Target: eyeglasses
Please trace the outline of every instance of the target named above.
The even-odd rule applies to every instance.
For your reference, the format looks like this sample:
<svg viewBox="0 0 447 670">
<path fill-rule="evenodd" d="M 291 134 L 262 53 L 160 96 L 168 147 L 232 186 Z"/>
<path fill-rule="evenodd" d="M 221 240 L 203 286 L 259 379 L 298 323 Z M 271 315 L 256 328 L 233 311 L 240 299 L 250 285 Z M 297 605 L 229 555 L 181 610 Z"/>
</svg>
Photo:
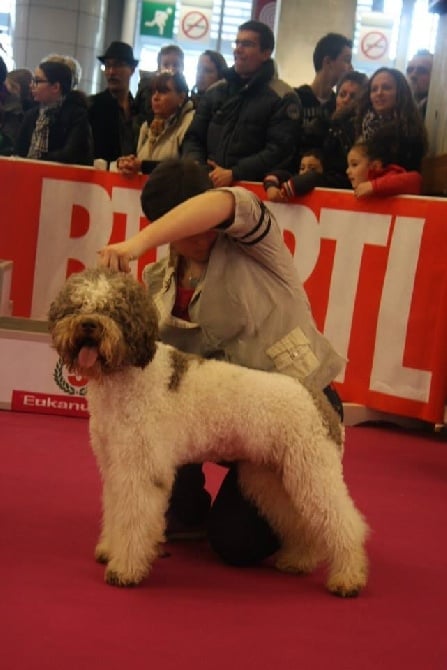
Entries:
<svg viewBox="0 0 447 670">
<path fill-rule="evenodd" d="M 108 61 L 103 64 L 102 63 L 101 69 L 103 70 L 118 69 L 127 68 L 125 67 L 131 68 L 130 64 L 124 61 L 115 60 L 113 61 Z"/>
<path fill-rule="evenodd" d="M 425 75 L 429 74 L 429 71 L 427 67 L 421 66 L 408 66 L 406 70 L 407 75 L 409 75 L 413 73 L 420 75 Z"/>
<path fill-rule="evenodd" d="M 234 49 L 239 47 L 246 48 L 255 48 L 259 45 L 257 43 L 251 40 L 235 40 L 232 45 Z"/>
<path fill-rule="evenodd" d="M 42 83 L 49 83 L 49 81 L 48 80 L 35 77 L 33 77 L 31 81 L 32 83 L 32 85 L 36 86 Z"/>
</svg>

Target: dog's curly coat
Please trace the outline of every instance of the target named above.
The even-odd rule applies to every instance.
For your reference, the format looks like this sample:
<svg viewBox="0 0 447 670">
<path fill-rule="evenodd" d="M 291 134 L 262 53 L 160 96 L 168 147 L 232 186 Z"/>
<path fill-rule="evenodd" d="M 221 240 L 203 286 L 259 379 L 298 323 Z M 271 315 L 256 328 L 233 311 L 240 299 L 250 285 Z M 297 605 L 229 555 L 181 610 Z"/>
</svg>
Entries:
<svg viewBox="0 0 447 670">
<path fill-rule="evenodd" d="M 97 560 L 107 564 L 105 578 L 108 583 L 122 586 L 138 583 L 146 576 L 164 538 L 165 515 L 177 467 L 185 463 L 212 460 L 239 461 L 239 481 L 245 495 L 254 501 L 283 541 L 275 562 L 279 569 L 300 573 L 312 571 L 323 560 L 329 565 L 328 589 L 339 596 L 355 596 L 367 581 L 367 561 L 364 545 L 368 527 L 353 503 L 343 479 L 341 457 L 343 430 L 335 421 L 330 406 L 325 411 L 305 387 L 296 380 L 285 375 L 248 369 L 223 362 L 192 357 L 157 341 L 157 323 L 155 310 L 147 290 L 130 276 L 98 268 L 71 275 L 49 309 L 49 326 L 55 348 L 69 369 L 89 378 L 88 396 L 91 441 L 103 479 L 103 528 L 95 553 Z"/>
</svg>

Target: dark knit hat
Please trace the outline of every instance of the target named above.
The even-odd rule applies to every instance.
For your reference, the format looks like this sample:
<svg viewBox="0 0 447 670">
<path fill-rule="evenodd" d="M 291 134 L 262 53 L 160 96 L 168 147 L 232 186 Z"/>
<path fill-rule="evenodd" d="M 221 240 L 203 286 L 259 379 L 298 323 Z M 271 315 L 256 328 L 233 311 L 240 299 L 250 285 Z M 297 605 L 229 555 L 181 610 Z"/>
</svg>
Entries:
<svg viewBox="0 0 447 670">
<path fill-rule="evenodd" d="M 109 46 L 103 55 L 97 57 L 100 62 L 104 63 L 106 59 L 113 59 L 125 62 L 134 67 L 138 64 L 138 60 L 134 58 L 133 49 L 129 44 L 119 41 L 113 41 Z"/>
</svg>

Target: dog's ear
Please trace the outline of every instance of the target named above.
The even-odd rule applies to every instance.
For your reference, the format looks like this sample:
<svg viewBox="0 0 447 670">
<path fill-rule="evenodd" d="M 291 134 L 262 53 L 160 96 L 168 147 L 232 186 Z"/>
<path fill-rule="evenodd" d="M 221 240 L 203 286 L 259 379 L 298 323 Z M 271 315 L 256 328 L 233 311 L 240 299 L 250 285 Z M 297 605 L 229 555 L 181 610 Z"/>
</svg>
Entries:
<svg viewBox="0 0 447 670">
<path fill-rule="evenodd" d="M 129 343 L 132 351 L 132 364 L 138 367 L 144 368 L 150 362 L 154 356 L 156 351 L 156 342 L 159 337 L 158 332 L 158 322 L 157 313 L 151 297 L 146 287 L 136 282 L 137 286 L 135 292 L 132 297 L 133 306 L 132 313 L 132 342 Z"/>
<path fill-rule="evenodd" d="M 48 329 L 50 333 L 52 333 L 56 324 L 65 314 L 68 311 L 70 302 L 68 293 L 65 284 L 59 291 L 58 293 L 51 303 L 47 315 Z"/>
<path fill-rule="evenodd" d="M 153 358 L 156 352 L 156 341 L 159 339 L 157 314 L 155 308 L 151 299 L 149 299 L 149 303 L 147 307 L 146 316 L 142 325 L 141 335 L 142 339 L 141 345 L 136 353 L 136 358 L 135 365 L 144 368 Z"/>
</svg>

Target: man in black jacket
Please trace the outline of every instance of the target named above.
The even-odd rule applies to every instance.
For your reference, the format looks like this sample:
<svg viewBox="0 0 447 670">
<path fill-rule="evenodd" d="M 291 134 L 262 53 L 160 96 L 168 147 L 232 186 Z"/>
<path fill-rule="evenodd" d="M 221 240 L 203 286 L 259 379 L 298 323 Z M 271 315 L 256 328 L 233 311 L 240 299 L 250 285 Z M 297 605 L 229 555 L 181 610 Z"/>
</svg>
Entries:
<svg viewBox="0 0 447 670">
<path fill-rule="evenodd" d="M 138 62 L 134 57 L 132 47 L 124 42 L 114 41 L 102 56 L 98 56 L 98 60 L 103 64 L 107 81 L 107 90 L 90 97 L 89 102 L 89 118 L 93 133 L 94 143 L 94 157 L 104 159 L 109 162 L 115 161 L 118 157 L 135 153 L 138 136 L 138 116 L 133 97 L 129 88 L 131 77 Z"/>
<path fill-rule="evenodd" d="M 235 180 L 261 181 L 268 172 L 275 168 L 285 167 L 295 162 L 295 148 L 299 142 L 300 124 L 300 103 L 293 89 L 276 76 L 274 63 L 271 57 L 274 47 L 274 36 L 269 27 L 257 21 L 248 21 L 239 27 L 234 49 L 234 66 L 228 69 L 223 80 L 210 87 L 201 101 L 183 144 L 182 155 L 209 165 L 211 179 L 216 187 L 229 185 Z"/>
</svg>

